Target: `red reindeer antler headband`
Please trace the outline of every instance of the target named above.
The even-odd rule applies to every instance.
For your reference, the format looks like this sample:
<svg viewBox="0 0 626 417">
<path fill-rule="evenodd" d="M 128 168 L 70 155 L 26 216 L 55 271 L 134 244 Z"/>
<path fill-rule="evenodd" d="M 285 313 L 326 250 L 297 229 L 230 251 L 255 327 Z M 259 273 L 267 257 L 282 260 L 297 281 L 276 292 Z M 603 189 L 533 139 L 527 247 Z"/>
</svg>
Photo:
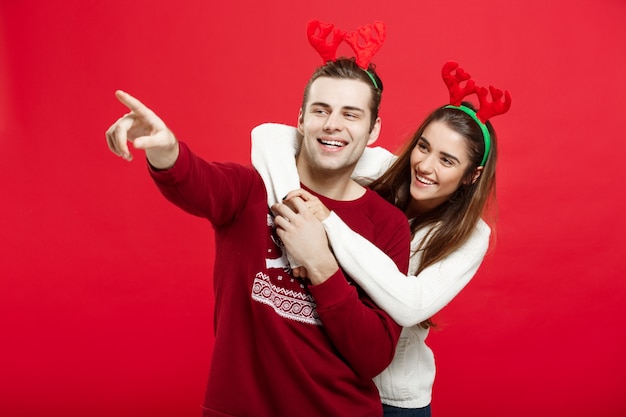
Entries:
<svg viewBox="0 0 626 417">
<path fill-rule="evenodd" d="M 460 68 L 458 63 L 454 62 L 447 62 L 442 69 L 442 77 L 450 93 L 450 105 L 444 106 L 447 108 L 454 108 L 464 112 L 474 119 L 482 130 L 485 147 L 483 158 L 479 166 L 484 166 L 487 160 L 491 146 L 491 140 L 489 132 L 485 124 L 491 117 L 505 113 L 510 109 L 511 103 L 511 97 L 508 91 L 504 91 L 504 101 L 501 101 L 503 95 L 502 91 L 492 86 L 489 87 L 489 91 L 483 87 L 476 86 L 470 75 Z M 479 102 L 479 109 L 475 111 L 468 107 L 462 105 L 462 99 L 472 94 L 477 94 Z M 487 95 L 491 92 L 492 100 L 488 101 Z M 464 86 L 460 85 L 465 82 Z"/>
<path fill-rule="evenodd" d="M 356 31 L 349 34 L 337 28 L 332 24 L 324 23 L 317 20 L 310 20 L 307 26 L 307 36 L 311 44 L 318 52 L 322 58 L 324 63 L 336 60 L 336 52 L 340 43 L 344 40 L 349 44 L 354 51 L 356 56 L 356 64 L 366 72 L 377 89 L 379 88 L 374 76 L 368 70 L 372 58 L 378 51 L 381 47 L 386 37 L 386 28 L 383 22 L 377 21 L 372 24 L 360 26 Z"/>
<path fill-rule="evenodd" d="M 364 25 L 358 28 L 355 32 L 345 35 L 344 39 L 352 48 L 356 55 L 356 64 L 363 69 L 367 70 L 372 58 L 380 49 L 386 38 L 386 28 L 383 22 L 377 21 L 372 24 Z M 361 45 L 360 38 L 364 40 L 364 45 Z"/>
<path fill-rule="evenodd" d="M 311 44 L 318 52 L 322 58 L 324 63 L 336 60 L 336 52 L 339 45 L 343 40 L 345 36 L 345 31 L 335 28 L 333 24 L 324 23 L 317 20 L 308 21 L 307 30 L 307 36 Z M 332 38 L 328 42 L 328 37 L 332 31 Z"/>
</svg>

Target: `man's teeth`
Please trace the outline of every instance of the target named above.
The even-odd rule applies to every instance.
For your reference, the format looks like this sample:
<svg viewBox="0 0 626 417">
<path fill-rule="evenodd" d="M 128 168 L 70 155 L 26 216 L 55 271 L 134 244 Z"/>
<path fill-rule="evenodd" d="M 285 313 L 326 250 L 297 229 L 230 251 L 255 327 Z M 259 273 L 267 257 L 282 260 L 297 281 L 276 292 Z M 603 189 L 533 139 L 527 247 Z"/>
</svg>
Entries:
<svg viewBox="0 0 626 417">
<path fill-rule="evenodd" d="M 344 146 L 344 143 L 340 141 L 328 140 L 320 140 L 321 143 L 325 145 L 332 146 L 340 147 Z"/>
<path fill-rule="evenodd" d="M 416 178 L 421 182 L 428 185 L 433 185 L 437 183 L 433 181 L 432 181 L 418 175 L 416 175 Z"/>
</svg>

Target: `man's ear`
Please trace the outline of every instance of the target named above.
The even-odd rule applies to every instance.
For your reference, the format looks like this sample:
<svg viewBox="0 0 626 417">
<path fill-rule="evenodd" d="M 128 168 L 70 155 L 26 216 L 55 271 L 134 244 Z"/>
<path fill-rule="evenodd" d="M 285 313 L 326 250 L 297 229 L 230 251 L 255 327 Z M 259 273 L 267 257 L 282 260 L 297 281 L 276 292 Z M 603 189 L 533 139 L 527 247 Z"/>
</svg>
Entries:
<svg viewBox="0 0 626 417">
<path fill-rule="evenodd" d="M 375 122 L 373 127 L 369 135 L 369 138 L 367 144 L 368 146 L 374 143 L 378 138 L 380 133 L 381 127 L 381 122 L 382 124 L 380 117 L 378 117 Z"/>
<path fill-rule="evenodd" d="M 474 184 L 478 179 L 481 175 L 484 170 L 484 167 L 480 166 L 482 167 L 477 167 L 473 174 L 472 173 L 471 184 Z"/>
<path fill-rule="evenodd" d="M 302 135 L 304 135 L 303 128 L 303 117 L 304 117 L 302 108 L 300 108 L 298 116 L 297 128 L 299 133 Z"/>
</svg>

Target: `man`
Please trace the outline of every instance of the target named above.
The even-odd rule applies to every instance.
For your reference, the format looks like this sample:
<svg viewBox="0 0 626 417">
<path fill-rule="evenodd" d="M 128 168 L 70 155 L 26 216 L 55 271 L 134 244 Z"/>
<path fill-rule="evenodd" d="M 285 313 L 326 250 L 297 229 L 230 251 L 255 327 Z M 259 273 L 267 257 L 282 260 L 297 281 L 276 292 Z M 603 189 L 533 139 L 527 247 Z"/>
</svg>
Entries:
<svg viewBox="0 0 626 417">
<path fill-rule="evenodd" d="M 115 95 L 131 110 L 107 130 L 107 141 L 112 152 L 130 161 L 127 140 L 146 152 L 151 176 L 165 197 L 189 213 L 209 219 L 215 230 L 216 251 L 214 277 L 215 299 L 215 343 L 204 406 L 204 416 L 325 416 L 342 415 L 370 417 L 383 415 L 380 400 L 372 379 L 391 362 L 401 329 L 339 270 L 327 245 L 318 254 L 326 268 L 308 271 L 310 280 L 302 280 L 293 276 L 274 228 L 274 218 L 267 206 L 267 192 L 260 176 L 253 168 L 233 163 L 207 162 L 194 155 L 186 144 L 177 140 L 158 116 L 131 95 L 118 91 Z M 381 123 L 378 114 L 381 90 L 372 81 L 373 70 L 367 73 L 350 59 L 340 59 L 327 63 L 314 74 L 306 88 L 297 126 L 303 135 L 297 168 L 303 186 L 321 199 L 353 228 L 384 250 L 405 273 L 408 265 L 409 231 L 404 215 L 373 192 L 362 187 L 349 178 L 365 147 L 378 138 Z"/>
</svg>

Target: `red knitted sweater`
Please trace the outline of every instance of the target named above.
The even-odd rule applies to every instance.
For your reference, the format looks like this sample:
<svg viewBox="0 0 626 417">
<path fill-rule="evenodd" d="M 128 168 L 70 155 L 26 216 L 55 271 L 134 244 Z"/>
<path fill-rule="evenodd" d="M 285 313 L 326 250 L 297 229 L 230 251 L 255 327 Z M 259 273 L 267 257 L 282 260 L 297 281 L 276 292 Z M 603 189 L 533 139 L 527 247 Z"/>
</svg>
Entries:
<svg viewBox="0 0 626 417">
<path fill-rule="evenodd" d="M 273 221 L 267 206 L 267 195 L 260 176 L 252 168 L 233 163 L 209 163 L 194 155 L 185 144 L 181 142 L 179 159 L 172 168 L 164 171 L 150 170 L 152 177 L 165 197 L 189 213 L 208 219 L 214 228 L 216 248 L 214 276 L 215 304 L 215 342 L 204 406 L 204 416 L 244 416 L 267 417 L 289 416 L 326 417 L 336 415 L 379 417 L 382 413 L 379 396 L 372 379 L 391 362 L 401 328 L 340 271 L 319 286 L 307 285 L 289 274 L 288 264 L 273 229 Z M 410 235 L 405 215 L 369 189 L 364 196 L 354 201 L 337 201 L 318 196 L 352 228 L 376 244 L 396 262 L 402 272 L 407 273 Z"/>
</svg>

